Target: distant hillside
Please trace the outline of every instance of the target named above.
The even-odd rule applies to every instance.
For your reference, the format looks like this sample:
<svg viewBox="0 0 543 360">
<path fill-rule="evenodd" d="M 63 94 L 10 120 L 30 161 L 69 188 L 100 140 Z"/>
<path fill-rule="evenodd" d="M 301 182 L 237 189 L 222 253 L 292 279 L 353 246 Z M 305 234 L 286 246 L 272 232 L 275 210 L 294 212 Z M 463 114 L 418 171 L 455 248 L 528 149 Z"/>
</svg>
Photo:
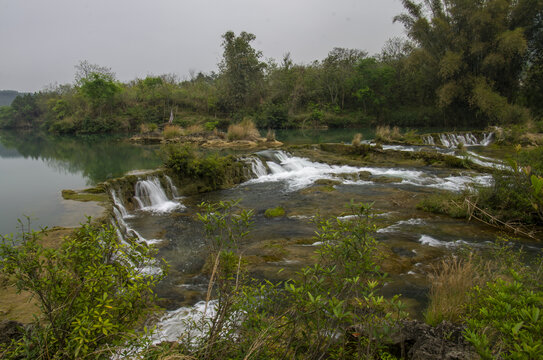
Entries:
<svg viewBox="0 0 543 360">
<path fill-rule="evenodd" d="M 23 94 L 13 90 L 0 90 L 0 106 L 2 106 L 11 105 L 12 101 L 19 95 Z"/>
</svg>

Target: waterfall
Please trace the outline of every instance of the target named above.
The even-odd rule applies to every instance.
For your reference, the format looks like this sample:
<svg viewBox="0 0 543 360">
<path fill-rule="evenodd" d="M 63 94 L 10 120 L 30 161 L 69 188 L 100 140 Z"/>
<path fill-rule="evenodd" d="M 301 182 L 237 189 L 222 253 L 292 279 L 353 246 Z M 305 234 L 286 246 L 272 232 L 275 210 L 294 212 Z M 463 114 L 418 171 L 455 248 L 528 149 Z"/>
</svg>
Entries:
<svg viewBox="0 0 543 360">
<path fill-rule="evenodd" d="M 259 177 L 264 176 L 267 174 L 267 170 L 260 158 L 256 157 L 251 157 L 249 158 L 243 159 L 251 165 L 251 170 L 254 176 Z"/>
<path fill-rule="evenodd" d="M 170 190 L 174 199 L 179 199 L 180 197 L 178 193 L 177 187 L 173 184 L 173 182 L 169 176 L 166 175 L 164 176 L 167 181 L 170 188 Z"/>
<path fill-rule="evenodd" d="M 114 206 L 114 211 L 116 210 L 120 213 L 120 217 L 124 218 L 128 218 L 132 215 L 129 215 L 123 203 L 117 196 L 116 191 L 112 189 L 111 191 L 110 191 Z"/>
<path fill-rule="evenodd" d="M 113 215 L 112 224 L 114 227 L 121 242 L 127 244 L 126 239 L 127 237 L 131 237 L 136 238 L 139 243 L 144 242 L 148 244 L 152 244 L 160 242 L 162 240 L 156 239 L 148 239 L 144 238 L 141 234 L 130 226 L 126 221 L 126 219 L 133 218 L 134 215 L 129 214 L 125 207 L 123 203 L 117 195 L 116 191 L 112 189 L 110 193 L 113 201 Z"/>
<path fill-rule="evenodd" d="M 417 186 L 442 189 L 452 191 L 461 191 L 467 188 L 472 184 L 478 184 L 484 186 L 489 186 L 491 179 L 491 175 L 473 176 L 459 174 L 444 177 L 438 175 L 433 172 L 419 169 L 411 169 L 376 167 L 358 167 L 343 165 L 329 165 L 290 155 L 282 151 L 269 151 L 263 157 L 270 159 L 266 163 L 270 172 L 248 181 L 247 184 L 256 183 L 281 183 L 285 184 L 284 191 L 296 191 L 313 185 L 315 181 L 322 179 L 334 180 L 346 185 L 356 185 L 371 186 L 379 182 L 380 178 L 393 178 L 398 185 L 407 186 Z M 369 179 L 357 180 L 359 172 L 367 172 L 371 174 Z M 464 136 L 464 140 L 471 138 Z M 375 182 L 371 178 L 376 178 Z"/>
<path fill-rule="evenodd" d="M 479 141 L 474 134 L 468 132 L 468 133 L 455 134 L 453 133 L 441 133 L 437 135 L 437 141 L 443 146 L 448 148 L 452 148 L 456 147 L 460 144 L 467 146 L 487 146 L 491 143 L 494 134 L 491 132 L 487 133 L 483 133 L 483 138 Z M 431 135 L 427 135 L 422 137 L 423 143 L 426 145 L 436 145 L 436 139 Z"/>
<path fill-rule="evenodd" d="M 134 198 L 137 202 L 141 210 L 149 211 L 159 213 L 164 213 L 169 212 L 177 208 L 184 207 L 178 202 L 169 200 L 157 177 L 152 177 L 145 180 L 140 180 L 136 183 L 135 190 L 135 194 Z"/>
<path fill-rule="evenodd" d="M 423 141 L 425 145 L 433 145 L 431 146 L 435 145 L 435 142 L 433 136 L 429 135 L 423 137 Z"/>
</svg>

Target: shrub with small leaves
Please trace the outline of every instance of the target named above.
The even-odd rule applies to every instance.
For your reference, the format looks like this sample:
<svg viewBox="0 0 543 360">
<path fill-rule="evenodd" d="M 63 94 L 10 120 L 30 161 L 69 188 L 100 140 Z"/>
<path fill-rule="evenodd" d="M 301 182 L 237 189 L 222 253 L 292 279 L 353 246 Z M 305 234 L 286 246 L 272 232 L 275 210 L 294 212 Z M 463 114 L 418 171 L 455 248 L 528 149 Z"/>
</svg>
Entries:
<svg viewBox="0 0 543 360">
<path fill-rule="evenodd" d="M 165 265 L 154 260 L 154 249 L 134 241 L 120 242 L 112 225 L 94 226 L 89 220 L 67 238 L 59 249 L 45 248 L 39 243 L 43 232 L 22 232 L 20 238 L 4 237 L 0 246 L 1 272 L 14 278 L 18 291 L 29 291 L 37 300 L 42 314 L 35 319 L 36 326 L 28 329 L 20 342 L 12 344 L 4 355 L 8 358 L 42 358 L 53 359 L 76 358 L 80 359 L 89 358 L 95 359 L 110 358 L 121 347 L 141 345 L 145 336 L 136 335 L 135 327 L 152 305 L 155 298 L 152 288 L 164 277 Z M 150 267 L 157 270 L 150 273 Z"/>
</svg>

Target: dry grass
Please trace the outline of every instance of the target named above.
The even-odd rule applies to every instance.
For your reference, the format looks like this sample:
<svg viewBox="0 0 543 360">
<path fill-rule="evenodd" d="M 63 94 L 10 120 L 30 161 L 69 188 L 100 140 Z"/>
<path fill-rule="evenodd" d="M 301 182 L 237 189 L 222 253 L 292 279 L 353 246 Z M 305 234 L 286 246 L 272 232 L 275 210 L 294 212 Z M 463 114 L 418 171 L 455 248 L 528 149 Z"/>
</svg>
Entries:
<svg viewBox="0 0 543 360">
<path fill-rule="evenodd" d="M 352 145 L 357 146 L 359 146 L 361 144 L 362 138 L 362 134 L 360 133 L 356 133 L 358 134 L 355 134 L 352 141 Z"/>
<path fill-rule="evenodd" d="M 158 126 L 156 124 L 152 123 L 144 123 L 140 124 L 140 133 L 142 134 L 146 134 L 151 133 L 157 130 Z"/>
<path fill-rule="evenodd" d="M 425 319 L 427 323 L 434 326 L 445 320 L 456 323 L 460 322 L 465 310 L 465 306 L 469 300 L 469 292 L 474 286 L 483 285 L 493 277 L 490 268 L 490 263 L 483 261 L 479 258 L 471 254 L 465 258 L 453 256 L 447 258 L 441 261 L 438 265 L 434 266 L 432 277 L 432 282 L 429 295 L 429 304 L 425 314 Z"/>
<path fill-rule="evenodd" d="M 399 128 L 396 126 L 392 127 L 394 128 L 389 128 L 391 127 L 387 125 L 385 126 L 379 126 L 376 128 L 376 132 L 375 139 L 379 141 L 384 141 L 399 140 L 403 139 L 403 137 L 401 133 Z"/>
<path fill-rule="evenodd" d="M 199 134 L 204 132 L 204 127 L 200 124 L 193 124 L 195 125 L 191 125 L 183 129 L 183 135 L 190 135 Z"/>
<path fill-rule="evenodd" d="M 170 139 L 178 137 L 182 135 L 183 133 L 182 129 L 179 126 L 175 125 L 167 125 L 164 127 L 163 134 L 163 135 L 166 139 Z"/>
<path fill-rule="evenodd" d="M 228 141 L 239 140 L 255 140 L 260 138 L 260 134 L 256 127 L 251 119 L 245 118 L 241 123 L 237 124 L 233 124 L 228 127 L 227 135 Z"/>
</svg>

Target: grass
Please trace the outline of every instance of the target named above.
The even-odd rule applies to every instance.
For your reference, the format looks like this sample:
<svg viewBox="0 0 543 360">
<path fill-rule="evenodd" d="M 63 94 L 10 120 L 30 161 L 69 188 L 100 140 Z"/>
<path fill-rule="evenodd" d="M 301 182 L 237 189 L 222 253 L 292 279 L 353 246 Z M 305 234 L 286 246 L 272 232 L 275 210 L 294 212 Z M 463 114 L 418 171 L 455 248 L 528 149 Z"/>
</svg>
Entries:
<svg viewBox="0 0 543 360">
<path fill-rule="evenodd" d="M 429 296 L 429 305 L 425 314 L 425 321 L 430 325 L 435 326 L 445 320 L 455 323 L 462 323 L 462 317 L 465 313 L 465 305 L 470 301 L 470 291 L 473 287 L 484 285 L 486 281 L 490 281 L 490 271 L 487 271 L 488 265 L 484 265 L 480 262 L 475 260 L 474 255 L 470 254 L 467 258 L 463 258 L 456 256 L 451 256 L 443 260 L 433 268 L 432 281 Z"/>
<path fill-rule="evenodd" d="M 182 129 L 182 134 L 186 136 L 189 135 L 199 134 L 204 132 L 204 126 L 200 124 L 194 124 L 186 127 Z"/>
<path fill-rule="evenodd" d="M 352 145 L 357 146 L 359 146 L 361 144 L 362 138 L 362 134 L 360 133 L 356 133 L 358 134 L 355 134 L 352 141 Z"/>
<path fill-rule="evenodd" d="M 237 124 L 233 124 L 228 127 L 227 136 L 228 141 L 240 140 L 255 140 L 260 138 L 260 134 L 252 120 L 246 117 L 242 122 Z"/>
<path fill-rule="evenodd" d="M 417 209 L 432 213 L 443 214 L 456 218 L 468 218 L 468 211 L 463 201 L 465 197 L 465 194 L 441 193 L 436 194 L 433 194 L 422 199 L 417 205 Z"/>
<path fill-rule="evenodd" d="M 270 129 L 269 128 L 266 135 L 266 139 L 268 142 L 272 142 L 276 141 L 275 132 L 274 130 Z"/>
<path fill-rule="evenodd" d="M 167 125 L 164 127 L 163 134 L 164 138 L 169 139 L 179 137 L 184 134 L 183 133 L 182 129 L 179 126 L 175 125 Z"/>
<path fill-rule="evenodd" d="M 375 139 L 377 141 L 383 141 L 402 140 L 403 138 L 400 131 L 399 127 L 395 126 L 391 128 L 391 127 L 387 125 L 385 126 L 377 126 L 376 130 Z"/>
</svg>

